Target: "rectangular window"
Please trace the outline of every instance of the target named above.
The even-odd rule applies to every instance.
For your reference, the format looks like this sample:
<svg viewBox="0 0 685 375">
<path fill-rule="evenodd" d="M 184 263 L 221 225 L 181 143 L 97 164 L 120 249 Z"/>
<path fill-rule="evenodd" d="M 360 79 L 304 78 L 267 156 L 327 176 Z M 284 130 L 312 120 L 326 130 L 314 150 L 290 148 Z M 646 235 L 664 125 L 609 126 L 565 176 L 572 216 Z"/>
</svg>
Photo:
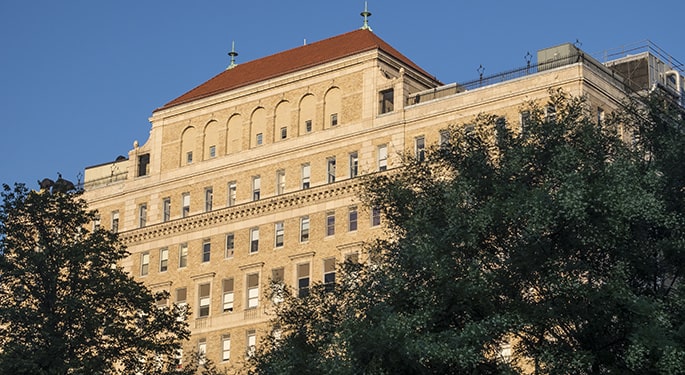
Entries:
<svg viewBox="0 0 685 375">
<path fill-rule="evenodd" d="M 249 309 L 258 307 L 259 303 L 259 274 L 257 273 L 247 275 L 247 308 Z"/>
<path fill-rule="evenodd" d="M 179 268 L 183 268 L 187 266 L 188 248 L 187 243 L 182 243 L 179 248 Z"/>
<path fill-rule="evenodd" d="M 200 366 L 204 366 L 206 362 L 206 354 L 207 348 L 206 343 L 206 339 L 203 338 L 198 340 L 198 363 Z"/>
<path fill-rule="evenodd" d="M 211 145 L 209 148 L 209 158 L 214 158 L 216 155 L 216 147 L 215 145 Z"/>
<path fill-rule="evenodd" d="M 222 280 L 223 293 L 222 302 L 222 309 L 224 313 L 228 313 L 233 312 L 234 304 L 234 282 L 233 278 L 231 278 Z"/>
<path fill-rule="evenodd" d="M 228 233 L 226 236 L 225 257 L 226 258 L 232 258 L 234 255 L 235 241 L 235 237 L 233 233 Z"/>
<path fill-rule="evenodd" d="M 192 151 L 188 151 L 186 154 L 186 164 L 192 164 L 193 160 L 193 155 Z"/>
<path fill-rule="evenodd" d="M 209 316 L 210 310 L 210 283 L 205 283 L 198 286 L 198 306 L 199 304 L 198 313 L 198 317 L 201 318 Z"/>
<path fill-rule="evenodd" d="M 378 148 L 378 169 L 379 171 L 383 171 L 387 170 L 387 160 L 388 156 L 387 151 L 387 145 L 380 145 Z"/>
<path fill-rule="evenodd" d="M 272 269 L 272 302 L 276 304 L 283 302 L 284 298 L 284 270 L 283 266 L 278 268 Z"/>
<path fill-rule="evenodd" d="M 336 266 L 335 262 L 335 258 L 328 258 L 323 261 L 324 265 L 323 282 L 325 286 L 326 290 L 331 291 L 335 283 Z"/>
<path fill-rule="evenodd" d="M 374 206 L 371 210 L 371 225 L 372 227 L 379 226 L 381 222 L 381 213 L 379 208 Z"/>
<path fill-rule="evenodd" d="M 142 228 L 146 226 L 147 214 L 147 207 L 145 203 L 139 205 L 139 227 Z"/>
<path fill-rule="evenodd" d="M 448 130 L 441 130 L 439 134 L 439 141 L 440 147 L 446 147 L 449 145 L 450 141 L 450 135 Z"/>
<path fill-rule="evenodd" d="M 354 207 L 349 209 L 348 218 L 348 227 L 349 231 L 356 231 L 357 229 L 357 224 L 358 214 L 357 209 L 358 208 Z"/>
<path fill-rule="evenodd" d="M 425 159 L 425 138 L 423 136 L 415 138 L 415 157 L 420 161 L 424 161 Z"/>
<path fill-rule="evenodd" d="M 202 261 L 203 263 L 208 262 L 210 261 L 211 253 L 211 243 L 209 239 L 203 241 L 202 250 Z"/>
<path fill-rule="evenodd" d="M 190 209 L 190 195 L 189 193 L 185 193 L 183 194 L 182 195 L 182 208 L 181 217 L 186 217 L 189 215 Z"/>
<path fill-rule="evenodd" d="M 310 187 L 310 176 L 311 170 L 310 165 L 308 162 L 307 164 L 303 164 L 301 167 L 302 181 L 302 189 L 306 189 Z"/>
<path fill-rule="evenodd" d="M 254 330 L 248 330 L 246 334 L 246 349 L 247 347 L 246 356 L 248 357 L 253 357 L 256 351 L 256 331 Z"/>
<path fill-rule="evenodd" d="M 112 232 L 117 233 L 119 230 L 119 211 L 113 211 L 111 214 L 111 228 Z"/>
<path fill-rule="evenodd" d="M 228 191 L 227 204 L 228 206 L 232 206 L 236 204 L 236 199 L 237 185 L 235 181 L 228 183 Z"/>
<path fill-rule="evenodd" d="M 526 110 L 521 112 L 520 113 L 520 123 L 522 131 L 522 132 L 526 130 L 529 124 L 531 119 L 530 118 L 531 114 L 530 111 Z"/>
<path fill-rule="evenodd" d="M 167 197 L 163 199 L 163 222 L 169 221 L 170 220 L 171 212 L 171 199 Z"/>
<path fill-rule="evenodd" d="M 100 228 L 101 224 L 101 220 L 99 215 L 93 219 L 93 231 L 95 231 Z"/>
<path fill-rule="evenodd" d="M 312 131 L 312 120 L 306 120 L 305 123 L 305 132 L 308 133 Z"/>
<path fill-rule="evenodd" d="M 150 155 L 148 154 L 138 155 L 138 176 L 145 176 L 149 174 Z"/>
<path fill-rule="evenodd" d="M 206 189 L 205 187 L 205 212 L 209 212 L 212 210 L 213 202 L 213 190 L 211 187 L 207 187 Z"/>
<path fill-rule="evenodd" d="M 355 263 L 355 264 L 359 262 L 359 254 L 356 252 L 352 252 L 354 253 L 349 253 L 345 255 L 345 262 Z"/>
<path fill-rule="evenodd" d="M 169 253 L 168 248 L 164 248 L 160 250 L 160 269 L 159 267 L 160 272 L 164 272 L 168 270 L 168 261 Z"/>
<path fill-rule="evenodd" d="M 282 247 L 284 244 L 284 222 L 283 221 L 275 223 L 275 247 Z"/>
<path fill-rule="evenodd" d="M 309 226 L 310 228 L 309 216 L 305 216 L 301 218 L 300 223 L 300 242 L 307 242 L 309 239 Z"/>
<path fill-rule="evenodd" d="M 222 361 L 226 362 L 230 360 L 230 351 L 231 345 L 230 336 L 228 335 L 223 335 L 222 338 Z"/>
<path fill-rule="evenodd" d="M 148 275 L 149 270 L 150 256 L 149 252 L 145 252 L 141 254 L 141 264 L 140 275 L 143 276 Z"/>
<path fill-rule="evenodd" d="M 176 289 L 175 303 L 179 306 L 180 310 L 180 316 L 176 317 L 178 321 L 184 321 L 186 317 L 187 295 L 187 290 L 184 286 L 184 288 L 180 288 Z"/>
<path fill-rule="evenodd" d="M 550 106 L 546 106 L 545 111 L 545 118 L 547 122 L 555 122 L 556 120 L 556 107 L 552 105 L 548 105 Z"/>
<path fill-rule="evenodd" d="M 495 128 L 496 136 L 501 137 L 505 135 L 506 133 L 506 121 L 505 117 L 499 116 L 495 121 Z"/>
<path fill-rule="evenodd" d="M 279 195 L 285 193 L 285 171 L 283 170 L 279 170 L 276 174 L 276 194 Z"/>
<path fill-rule="evenodd" d="M 256 144 L 258 145 L 262 145 L 263 141 L 263 134 L 261 133 L 257 133 L 256 136 Z"/>
<path fill-rule="evenodd" d="M 338 114 L 336 113 L 334 113 L 330 115 L 330 125 L 332 126 L 336 126 L 338 123 Z"/>
<path fill-rule="evenodd" d="M 336 161 L 335 157 L 331 157 L 327 159 L 327 182 L 330 183 L 335 182 L 336 174 Z"/>
<path fill-rule="evenodd" d="M 597 109 L 597 122 L 598 124 L 602 124 L 604 122 L 605 116 L 605 112 L 603 108 L 599 107 Z"/>
<path fill-rule="evenodd" d="M 326 215 L 326 236 L 331 236 L 335 234 L 335 213 L 333 212 L 328 212 Z"/>
<path fill-rule="evenodd" d="M 349 174 L 350 178 L 355 178 L 358 174 L 358 154 L 357 152 L 353 152 L 349 154 Z"/>
<path fill-rule="evenodd" d="M 250 232 L 250 253 L 257 253 L 259 249 L 259 228 L 252 228 Z"/>
<path fill-rule="evenodd" d="M 287 137 L 287 127 L 281 127 L 280 129 L 280 133 L 281 139 L 286 139 Z"/>
<path fill-rule="evenodd" d="M 391 89 L 384 90 L 379 93 L 379 114 L 382 114 L 394 111 L 394 91 L 391 87 Z"/>
<path fill-rule="evenodd" d="M 253 201 L 256 201 L 260 199 L 260 195 L 261 181 L 260 176 L 255 176 L 252 181 L 253 191 Z"/>
<path fill-rule="evenodd" d="M 163 308 L 168 306 L 169 299 L 165 297 L 166 298 L 162 298 L 156 299 L 155 304 L 158 308 Z"/>
<path fill-rule="evenodd" d="M 304 263 L 302 264 L 298 264 L 297 267 L 298 291 L 298 296 L 301 297 L 308 295 L 310 282 L 310 263 Z"/>
</svg>

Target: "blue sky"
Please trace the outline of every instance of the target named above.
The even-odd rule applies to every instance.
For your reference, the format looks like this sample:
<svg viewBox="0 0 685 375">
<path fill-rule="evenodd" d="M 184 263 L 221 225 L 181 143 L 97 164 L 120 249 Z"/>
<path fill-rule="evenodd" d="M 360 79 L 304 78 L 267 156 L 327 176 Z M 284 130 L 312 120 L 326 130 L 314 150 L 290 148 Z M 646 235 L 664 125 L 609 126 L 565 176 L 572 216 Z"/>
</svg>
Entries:
<svg viewBox="0 0 685 375">
<path fill-rule="evenodd" d="M 235 40 L 239 64 L 302 45 L 303 41 L 314 42 L 361 27 L 363 0 L 219 1 L 141 0 L 97 1 L 20 1 L 0 0 L 0 143 L 5 156 L 0 163 L 0 183 L 24 182 L 35 189 L 37 180 L 45 177 L 56 178 L 58 172 L 75 183 L 85 167 L 111 161 L 119 155 L 126 155 L 135 140 L 143 144 L 149 135 L 150 125 L 148 119 L 154 110 L 217 74 L 227 66 L 231 41 Z M 433 1 L 371 0 L 368 5 L 371 12 L 370 25 L 376 34 L 443 82 L 462 82 L 478 78 L 477 68 L 482 65 L 488 75 L 525 65 L 526 52 L 578 40 L 582 49 L 593 55 L 650 40 L 680 61 L 685 61 L 685 46 L 681 24 L 685 9 L 685 0 L 671 0 L 653 3 L 632 0 L 612 1 L 480 1 L 438 0 Z"/>
</svg>

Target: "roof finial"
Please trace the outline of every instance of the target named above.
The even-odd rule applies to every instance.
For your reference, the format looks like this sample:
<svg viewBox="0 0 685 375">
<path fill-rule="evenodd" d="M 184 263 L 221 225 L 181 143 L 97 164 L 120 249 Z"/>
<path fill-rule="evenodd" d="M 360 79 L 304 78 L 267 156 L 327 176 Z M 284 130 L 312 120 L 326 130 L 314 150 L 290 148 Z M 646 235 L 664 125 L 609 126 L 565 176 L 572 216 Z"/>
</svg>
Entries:
<svg viewBox="0 0 685 375">
<path fill-rule="evenodd" d="M 364 18 L 363 26 L 359 29 L 372 31 L 371 27 L 368 24 L 368 17 L 370 17 L 372 13 L 368 11 L 367 1 L 365 1 L 365 8 L 363 12 L 359 14 Z"/>
<path fill-rule="evenodd" d="M 231 59 L 230 64 L 226 69 L 231 69 L 237 66 L 237 65 L 235 62 L 235 57 L 239 55 L 238 54 L 235 50 L 235 43 L 236 42 L 232 41 L 232 48 L 230 52 L 227 54 L 229 55 Z"/>
</svg>

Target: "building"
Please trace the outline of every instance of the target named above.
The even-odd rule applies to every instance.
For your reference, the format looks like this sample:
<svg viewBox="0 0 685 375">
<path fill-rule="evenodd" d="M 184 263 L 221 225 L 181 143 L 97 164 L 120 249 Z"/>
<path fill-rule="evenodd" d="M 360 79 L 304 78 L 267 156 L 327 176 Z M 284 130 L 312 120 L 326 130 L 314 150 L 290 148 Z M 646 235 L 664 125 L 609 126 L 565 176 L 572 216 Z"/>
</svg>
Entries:
<svg viewBox="0 0 685 375">
<path fill-rule="evenodd" d="M 617 108 L 628 93 L 664 86 L 679 101 L 684 97 L 681 65 L 650 50 L 602 63 L 570 44 L 539 50 L 536 64 L 462 84 L 443 84 L 365 27 L 361 29 L 238 65 L 232 59 L 228 69 L 157 109 L 152 114 L 149 140 L 111 163 L 85 168 L 85 198 L 100 214 L 99 224 L 118 232 L 132 254 L 122 265 L 154 291 L 169 290 L 172 302 L 188 305 L 192 337 L 185 350 L 200 350 L 220 366 L 240 366 L 251 349 L 268 331 L 268 311 L 274 302 L 268 298 L 271 281 L 282 281 L 303 295 L 313 282 L 334 283 L 337 264 L 348 258 L 363 259 L 362 242 L 382 234 L 382 223 L 377 211 L 363 207 L 356 198 L 361 174 L 390 173 L 399 165 L 399 153 L 411 152 L 420 157 L 428 145 L 445 141 L 443 129 L 452 124 L 467 124 L 479 113 L 492 113 L 507 119 L 508 126 L 524 127 L 527 113 L 520 111 L 526 101 L 546 103 L 550 88 L 560 88 L 574 95 L 585 95 L 597 113 L 598 121 Z M 556 109 L 547 106 L 548 115 L 553 116 Z"/>
</svg>

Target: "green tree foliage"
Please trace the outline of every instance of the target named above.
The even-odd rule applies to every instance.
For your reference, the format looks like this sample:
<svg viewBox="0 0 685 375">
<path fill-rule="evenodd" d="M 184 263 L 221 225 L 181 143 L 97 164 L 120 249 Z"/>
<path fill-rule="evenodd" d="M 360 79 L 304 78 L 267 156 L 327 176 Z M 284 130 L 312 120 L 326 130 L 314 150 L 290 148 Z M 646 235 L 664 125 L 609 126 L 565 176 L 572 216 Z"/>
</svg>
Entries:
<svg viewBox="0 0 685 375">
<path fill-rule="evenodd" d="M 473 129 L 457 126 L 450 129 L 450 142 L 430 150 L 424 162 L 407 156 L 404 168 L 368 178 L 362 200 L 382 211 L 388 236 L 367 245 L 370 261 L 353 269 L 345 265 L 334 288 L 318 285 L 304 299 L 287 295 L 277 307 L 275 322 L 280 335 L 272 336 L 253 361 L 257 374 L 299 373 L 360 374 L 685 374 L 685 297 L 681 279 L 685 266 L 684 215 L 685 201 L 685 139 L 682 116 L 661 99 L 629 105 L 625 112 L 598 122 L 585 100 L 552 91 L 548 110 L 528 103 L 531 116 L 520 132 L 491 114 L 478 116 Z M 633 128 L 640 137 L 633 145 L 617 136 Z M 502 355 L 502 344 L 512 344 L 514 356 Z"/>
<path fill-rule="evenodd" d="M 0 209 L 0 374 L 105 374 L 164 373 L 165 369 L 175 369 L 174 359 L 181 344 L 189 335 L 186 322 L 177 318 L 180 312 L 176 306 L 159 308 L 155 301 L 169 297 L 167 292 L 153 295 L 142 283 L 137 282 L 117 264 L 129 254 L 114 233 L 101 229 L 91 230 L 96 213 L 88 211 L 78 192 L 31 191 L 18 183 L 13 189 L 5 184 Z"/>
</svg>

